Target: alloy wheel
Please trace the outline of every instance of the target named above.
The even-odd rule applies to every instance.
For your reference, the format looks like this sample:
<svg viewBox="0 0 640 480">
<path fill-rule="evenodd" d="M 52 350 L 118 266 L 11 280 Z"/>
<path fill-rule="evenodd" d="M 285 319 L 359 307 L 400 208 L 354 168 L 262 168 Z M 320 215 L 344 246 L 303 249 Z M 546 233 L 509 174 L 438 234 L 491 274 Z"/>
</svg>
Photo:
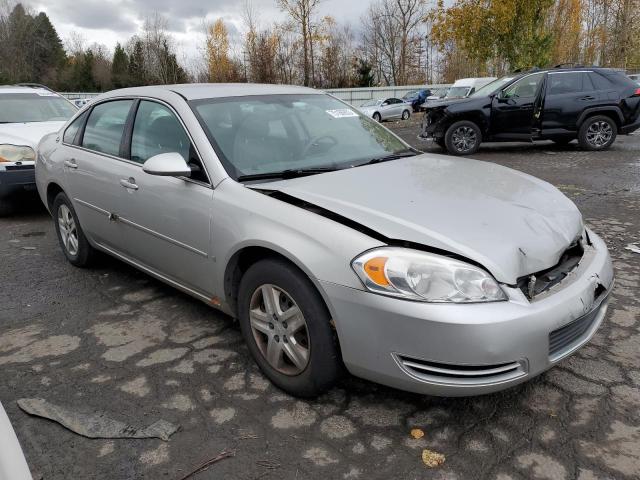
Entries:
<svg viewBox="0 0 640 480">
<path fill-rule="evenodd" d="M 73 215 L 67 205 L 62 204 L 58 209 L 58 223 L 60 235 L 63 245 L 67 252 L 72 256 L 76 256 L 78 253 L 78 234 L 76 224 Z"/>
<path fill-rule="evenodd" d="M 477 141 L 477 137 L 476 133 L 474 129 L 468 126 L 459 126 L 453 133 L 451 138 L 453 144 L 457 151 L 463 153 L 472 150 L 475 146 Z"/>
<path fill-rule="evenodd" d="M 297 375 L 304 371 L 309 362 L 310 348 L 309 333 L 303 313 L 291 296 L 284 290 L 272 284 L 264 284 L 256 289 L 252 295 L 250 303 L 249 320 L 252 333 L 260 352 L 273 369 L 286 375 Z"/>
<path fill-rule="evenodd" d="M 596 148 L 600 148 L 604 146 L 611 140 L 613 133 L 612 126 L 608 122 L 600 120 L 595 122 L 590 125 L 587 131 L 586 138 L 589 144 Z"/>
</svg>

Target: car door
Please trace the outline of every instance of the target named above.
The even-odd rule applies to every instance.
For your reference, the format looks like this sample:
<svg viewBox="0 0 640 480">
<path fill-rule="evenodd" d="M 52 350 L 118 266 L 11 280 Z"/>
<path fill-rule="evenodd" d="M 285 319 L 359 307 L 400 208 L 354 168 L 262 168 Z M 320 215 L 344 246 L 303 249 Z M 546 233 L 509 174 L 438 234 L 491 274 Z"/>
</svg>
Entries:
<svg viewBox="0 0 640 480">
<path fill-rule="evenodd" d="M 400 118 L 402 114 L 405 104 L 401 99 L 395 98 L 391 98 L 386 101 L 389 101 L 390 105 L 390 117 L 395 118 Z"/>
<path fill-rule="evenodd" d="M 580 115 L 585 109 L 598 104 L 599 100 L 599 94 L 592 82 L 587 71 L 548 72 L 546 92 L 542 117 L 542 133 L 548 135 L 577 130 L 576 122 Z"/>
<path fill-rule="evenodd" d="M 210 256 L 212 189 L 206 172 L 195 147 L 177 114 L 166 104 L 157 101 L 143 99 L 138 104 L 130 135 L 130 160 L 133 167 L 119 177 L 127 201 L 121 214 L 124 225 L 127 254 L 137 263 L 204 296 L 210 295 L 213 290 L 212 260 Z M 191 177 L 154 176 L 143 171 L 144 162 L 155 155 L 169 152 L 179 152 L 192 169 Z"/>
<path fill-rule="evenodd" d="M 534 125 L 537 121 L 536 117 L 539 113 L 536 108 L 540 103 L 545 72 L 539 72 L 524 76 L 503 90 L 493 98 L 492 103 L 490 131 L 495 138 L 519 140 L 531 140 Z"/>
<path fill-rule="evenodd" d="M 130 99 L 106 101 L 95 105 L 88 113 L 82 115 L 68 127 L 63 136 L 63 148 L 66 192 L 70 197 L 85 233 L 98 244 L 120 252 L 122 244 L 122 230 L 114 219 L 121 207 L 122 200 L 119 169 L 123 135 L 130 110 L 134 102 Z"/>
</svg>

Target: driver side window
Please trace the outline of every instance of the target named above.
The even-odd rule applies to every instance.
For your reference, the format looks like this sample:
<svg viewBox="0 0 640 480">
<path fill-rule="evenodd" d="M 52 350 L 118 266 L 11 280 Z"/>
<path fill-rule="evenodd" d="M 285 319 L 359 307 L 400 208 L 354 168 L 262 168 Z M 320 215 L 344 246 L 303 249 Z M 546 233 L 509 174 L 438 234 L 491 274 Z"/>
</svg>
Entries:
<svg viewBox="0 0 640 480">
<path fill-rule="evenodd" d="M 189 138 L 177 117 L 169 108 L 162 104 L 150 101 L 142 100 L 137 110 L 131 140 L 131 151 L 130 160 L 142 164 L 151 157 L 163 153 L 176 152 L 180 154 L 191 168 L 192 173 L 190 178 L 202 182 L 209 183 L 202 165 Z"/>
<path fill-rule="evenodd" d="M 544 72 L 529 75 L 517 81 L 503 91 L 502 98 L 531 98 L 535 97 L 544 76 Z"/>
</svg>

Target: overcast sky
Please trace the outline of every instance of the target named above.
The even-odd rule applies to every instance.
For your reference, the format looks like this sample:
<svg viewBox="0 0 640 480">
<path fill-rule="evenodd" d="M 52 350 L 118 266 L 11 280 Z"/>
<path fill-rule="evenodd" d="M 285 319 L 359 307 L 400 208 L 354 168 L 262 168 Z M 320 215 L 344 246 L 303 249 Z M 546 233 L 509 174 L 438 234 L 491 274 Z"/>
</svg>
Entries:
<svg viewBox="0 0 640 480">
<path fill-rule="evenodd" d="M 102 43 L 112 49 L 117 42 L 125 43 L 131 35 L 138 32 L 145 17 L 157 11 L 167 18 L 170 30 L 175 39 L 180 52 L 188 57 L 197 55 L 202 43 L 202 30 L 203 20 L 212 21 L 218 18 L 223 18 L 231 33 L 237 35 L 243 30 L 242 15 L 244 0 L 47 0 L 28 0 L 24 2 L 36 11 L 45 11 L 51 20 L 63 40 L 67 40 L 73 31 L 79 33 L 89 45 L 94 42 Z M 322 0 L 319 9 L 319 16 L 331 15 L 340 22 L 358 23 L 371 0 Z M 275 0 L 251 0 L 260 25 L 266 26 L 275 20 L 285 19 L 284 14 L 277 9 Z"/>
</svg>

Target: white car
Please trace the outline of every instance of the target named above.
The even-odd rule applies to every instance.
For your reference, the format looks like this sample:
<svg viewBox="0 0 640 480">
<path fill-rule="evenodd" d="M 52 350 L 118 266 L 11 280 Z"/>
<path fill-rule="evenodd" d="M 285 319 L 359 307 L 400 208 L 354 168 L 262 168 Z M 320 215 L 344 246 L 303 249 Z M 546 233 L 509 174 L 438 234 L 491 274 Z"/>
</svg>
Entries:
<svg viewBox="0 0 640 480">
<path fill-rule="evenodd" d="M 6 413 L 0 402 L 0 480 L 33 480 L 19 443 L 12 426 Z"/>
<path fill-rule="evenodd" d="M 379 122 L 391 119 L 399 119 L 406 120 L 410 118 L 412 106 L 401 99 L 391 97 L 391 98 L 370 100 L 362 104 L 359 109 L 362 113 L 370 117 Z"/>
<path fill-rule="evenodd" d="M 10 212 L 10 200 L 15 194 L 27 189 L 35 189 L 34 165 L 36 148 L 40 140 L 47 134 L 58 131 L 70 117 L 76 113 L 77 108 L 63 97 L 45 87 L 33 86 L 0 86 L 0 217 Z"/>
</svg>

